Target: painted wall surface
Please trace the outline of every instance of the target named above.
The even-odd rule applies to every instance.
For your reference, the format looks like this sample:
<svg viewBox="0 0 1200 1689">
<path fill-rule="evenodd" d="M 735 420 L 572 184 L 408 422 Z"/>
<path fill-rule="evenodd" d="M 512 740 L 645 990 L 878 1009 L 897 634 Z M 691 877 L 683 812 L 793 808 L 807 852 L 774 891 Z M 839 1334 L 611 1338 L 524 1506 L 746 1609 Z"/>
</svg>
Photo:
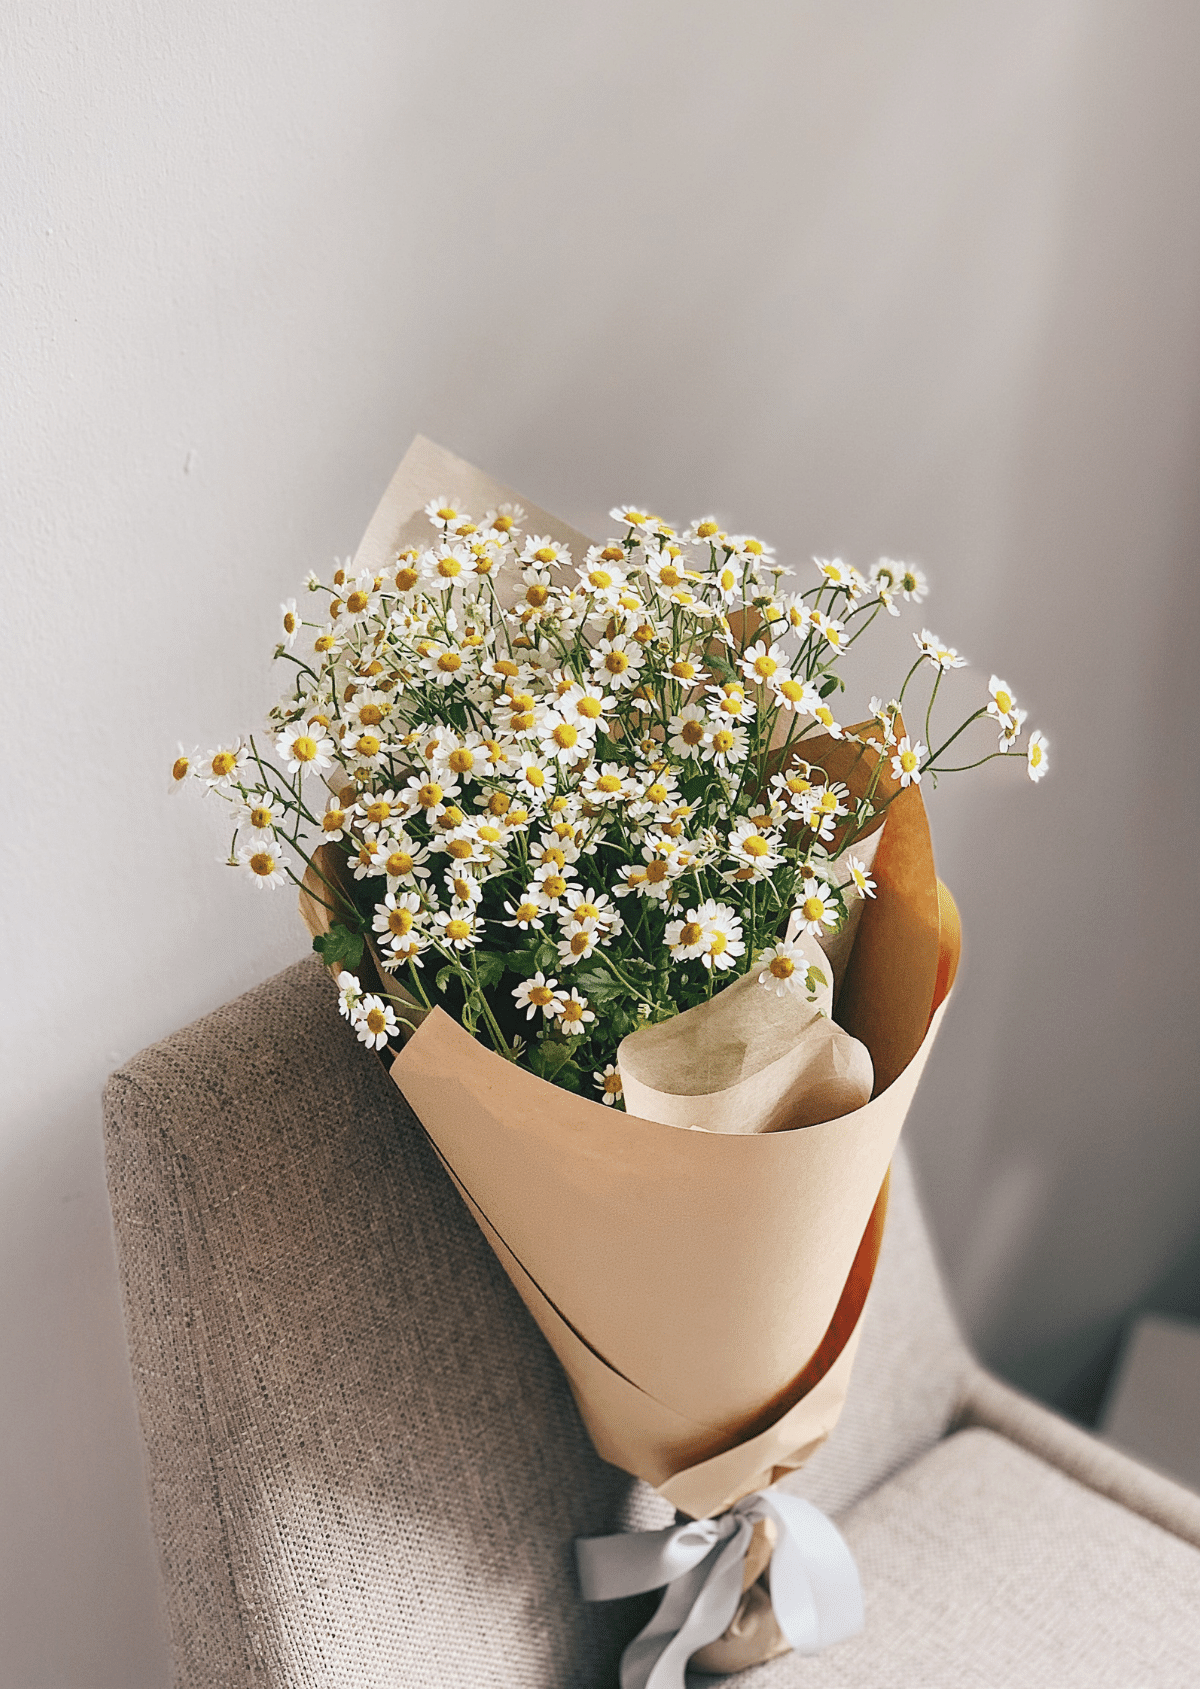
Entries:
<svg viewBox="0 0 1200 1689">
<path fill-rule="evenodd" d="M 642 498 L 681 518 L 711 507 L 789 555 L 912 556 L 934 580 L 926 620 L 970 656 L 976 689 L 995 666 L 1020 689 L 1054 743 L 1054 775 L 1036 792 L 1023 777 L 947 784 L 932 802 L 942 873 L 960 898 L 968 944 L 962 986 L 910 1124 L 926 1194 L 963 1320 L 987 1358 L 1052 1395 L 1099 1354 L 1123 1312 L 1184 1258 L 1200 1224 L 1195 1038 L 1198 941 L 1195 715 L 1200 357 L 1200 9 L 1166 0 L 863 0 L 853 6 L 624 0 L 252 5 L 9 0 L 3 49 L 3 688 L 4 1114 L 0 1152 L 0 1689 L 160 1689 L 167 1671 L 103 1181 L 98 1097 L 108 1069 L 302 953 L 304 934 L 282 900 L 252 898 L 219 868 L 215 819 L 166 794 L 176 737 L 215 743 L 266 708 L 276 607 L 310 567 L 351 549 L 411 434 L 421 429 L 586 529 L 617 499 Z"/>
</svg>

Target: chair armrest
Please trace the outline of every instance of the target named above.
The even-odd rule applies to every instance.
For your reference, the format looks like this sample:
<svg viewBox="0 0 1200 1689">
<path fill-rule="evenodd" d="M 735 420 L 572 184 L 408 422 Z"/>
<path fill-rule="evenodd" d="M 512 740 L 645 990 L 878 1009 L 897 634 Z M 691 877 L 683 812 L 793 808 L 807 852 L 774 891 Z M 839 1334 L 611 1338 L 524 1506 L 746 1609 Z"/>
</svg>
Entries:
<svg viewBox="0 0 1200 1689">
<path fill-rule="evenodd" d="M 1200 1496 L 1109 1445 L 1087 1431 L 1010 1386 L 980 1366 L 974 1365 L 969 1372 L 951 1430 L 975 1426 L 994 1430 L 1089 1487 L 1200 1549 Z"/>
</svg>

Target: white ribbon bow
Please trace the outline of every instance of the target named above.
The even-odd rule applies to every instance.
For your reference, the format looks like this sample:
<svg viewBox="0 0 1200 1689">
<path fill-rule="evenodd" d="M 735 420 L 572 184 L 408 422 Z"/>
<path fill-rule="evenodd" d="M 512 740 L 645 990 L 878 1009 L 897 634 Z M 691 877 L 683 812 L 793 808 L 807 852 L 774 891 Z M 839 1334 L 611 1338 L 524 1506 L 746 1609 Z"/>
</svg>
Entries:
<svg viewBox="0 0 1200 1689">
<path fill-rule="evenodd" d="M 667 1586 L 654 1617 L 624 1651 L 621 1663 L 621 1689 L 685 1689 L 685 1668 L 691 1655 L 723 1634 L 736 1613 L 742 1594 L 743 1564 L 757 1520 L 771 1518 L 779 1529 L 771 1562 L 770 1597 L 779 1626 L 794 1650 L 808 1655 L 859 1633 L 865 1625 L 860 1577 L 849 1548 L 831 1521 L 810 1503 L 789 1495 L 759 1491 L 745 1497 L 720 1517 L 692 1521 L 662 1530 L 577 1539 L 575 1544 L 582 1594 L 587 1601 L 608 1600 Z"/>
</svg>

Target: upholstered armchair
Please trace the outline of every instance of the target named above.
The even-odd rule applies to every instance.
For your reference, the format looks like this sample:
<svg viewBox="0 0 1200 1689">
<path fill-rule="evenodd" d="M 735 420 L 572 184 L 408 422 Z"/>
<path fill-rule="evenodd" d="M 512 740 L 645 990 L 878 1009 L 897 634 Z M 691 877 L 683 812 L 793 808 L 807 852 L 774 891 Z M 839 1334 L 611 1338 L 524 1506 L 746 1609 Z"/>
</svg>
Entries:
<svg viewBox="0 0 1200 1689">
<path fill-rule="evenodd" d="M 180 1689 L 608 1689 L 621 1651 L 652 1610 L 653 1597 L 587 1607 L 574 1583 L 574 1537 L 672 1522 L 672 1511 L 654 1492 L 596 1457 L 557 1364 L 381 1065 L 355 1044 L 316 962 L 305 962 L 145 1052 L 112 1077 L 105 1102 L 109 1179 L 151 1494 Z M 835 1516 L 862 1569 L 866 1633 L 813 1659 L 789 1655 L 742 1674 L 738 1689 L 940 1689 L 1200 1684 L 1200 1500 L 1011 1390 L 978 1366 L 956 1330 L 902 1152 L 895 1163 L 889 1221 L 847 1406 L 834 1435 L 787 1485 Z"/>
</svg>

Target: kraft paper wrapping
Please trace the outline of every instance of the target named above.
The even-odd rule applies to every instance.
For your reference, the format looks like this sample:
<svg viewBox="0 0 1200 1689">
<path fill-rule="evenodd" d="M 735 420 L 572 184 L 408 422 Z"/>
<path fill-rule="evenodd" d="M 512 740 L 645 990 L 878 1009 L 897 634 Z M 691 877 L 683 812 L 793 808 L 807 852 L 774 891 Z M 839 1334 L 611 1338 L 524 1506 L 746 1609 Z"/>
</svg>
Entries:
<svg viewBox="0 0 1200 1689">
<path fill-rule="evenodd" d="M 390 1070 L 514 1285 L 561 1362 L 598 1453 L 654 1486 L 682 1512 L 698 1518 L 719 1512 L 801 1464 L 834 1427 L 844 1401 L 885 1214 L 888 1164 L 944 1012 L 959 953 L 958 913 L 936 876 L 924 805 L 916 786 L 898 792 L 881 776 L 876 790 L 891 800 L 882 830 L 869 841 L 878 895 L 857 908 L 855 931 L 835 949 L 838 1026 L 806 1005 L 781 1013 L 752 978 L 621 1048 L 628 1114 L 552 1086 L 482 1046 L 439 1007 L 410 1017 L 419 1023 Z M 420 437 L 393 478 L 354 561 L 381 573 L 399 545 L 431 541 L 422 505 L 438 492 L 461 500 L 476 515 L 504 501 L 524 503 L 526 531 L 546 532 L 582 554 L 588 539 Z M 804 755 L 861 792 L 874 767 L 872 753 L 842 742 L 805 740 Z M 703 1017 L 719 1046 L 700 1074 L 688 1072 Z M 326 909 L 302 894 L 305 917 L 314 932 L 326 930 Z M 820 1108 L 805 1100 L 805 1080 L 815 1074 L 825 1090 Z"/>
</svg>

